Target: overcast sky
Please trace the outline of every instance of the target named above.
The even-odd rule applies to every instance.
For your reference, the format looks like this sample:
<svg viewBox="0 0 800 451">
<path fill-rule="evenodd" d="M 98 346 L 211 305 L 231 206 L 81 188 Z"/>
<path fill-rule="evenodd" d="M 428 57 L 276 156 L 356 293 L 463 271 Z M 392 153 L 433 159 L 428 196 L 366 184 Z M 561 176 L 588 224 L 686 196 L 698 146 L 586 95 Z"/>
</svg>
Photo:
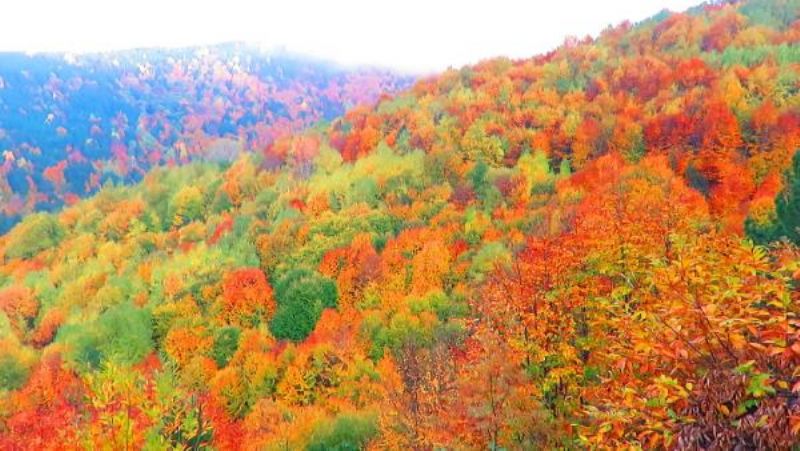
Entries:
<svg viewBox="0 0 800 451">
<path fill-rule="evenodd" d="M 233 41 L 246 41 L 326 58 L 346 64 L 371 64 L 411 71 L 432 71 L 470 63 L 492 56 L 525 57 L 546 51 L 560 44 L 567 35 L 595 35 L 609 24 L 616 24 L 624 20 L 638 21 L 665 9 L 683 11 L 701 0 L 414 0 L 262 0 L 232 0 L 212 1 L 190 0 L 4 0 L 0 25 L 0 51 L 64 51 L 75 52 L 98 51 L 138 47 L 173 47 Z"/>
</svg>

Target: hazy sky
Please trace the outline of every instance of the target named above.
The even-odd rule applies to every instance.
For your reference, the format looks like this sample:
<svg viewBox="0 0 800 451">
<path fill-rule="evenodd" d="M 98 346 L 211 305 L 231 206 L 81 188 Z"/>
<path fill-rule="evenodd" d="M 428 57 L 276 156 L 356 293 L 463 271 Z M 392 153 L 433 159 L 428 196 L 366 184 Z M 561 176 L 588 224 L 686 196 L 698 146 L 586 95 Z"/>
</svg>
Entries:
<svg viewBox="0 0 800 451">
<path fill-rule="evenodd" d="M 504 55 L 512 57 L 530 56 L 558 46 L 567 35 L 595 35 L 609 24 L 616 24 L 626 19 L 638 21 L 664 9 L 683 10 L 702 0 L 498 0 L 475 1 L 423 0 L 290 0 L 274 1 L 230 0 L 214 1 L 188 0 L 4 0 L 0 27 L 0 51 L 63 51 L 78 52 L 154 46 L 183 46 L 241 40 L 327 58 L 347 64 L 374 64 L 412 71 L 428 71 L 466 64 L 491 56 Z"/>
</svg>

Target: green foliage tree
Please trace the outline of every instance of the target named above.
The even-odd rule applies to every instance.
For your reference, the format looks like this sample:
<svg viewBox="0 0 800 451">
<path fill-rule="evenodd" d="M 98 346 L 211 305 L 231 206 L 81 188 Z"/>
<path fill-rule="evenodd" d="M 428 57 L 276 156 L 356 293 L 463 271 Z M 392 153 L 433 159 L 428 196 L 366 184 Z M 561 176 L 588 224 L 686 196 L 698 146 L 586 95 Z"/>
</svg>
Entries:
<svg viewBox="0 0 800 451">
<path fill-rule="evenodd" d="M 63 228 L 56 218 L 52 215 L 41 213 L 28 216 L 9 234 L 9 241 L 4 252 L 7 258 L 29 258 L 35 255 L 41 251 L 55 246 L 59 244 L 63 238 L 64 234 Z"/>
<path fill-rule="evenodd" d="M 475 121 L 467 130 L 462 140 L 461 145 L 464 152 L 467 158 L 473 161 L 484 161 L 490 165 L 497 166 L 501 164 L 505 154 L 505 144 L 502 139 L 494 135 L 488 135 L 485 130 L 485 125 L 483 121 Z"/>
<path fill-rule="evenodd" d="M 526 150 L 522 154 L 518 160 L 517 164 L 517 168 L 526 180 L 532 193 L 548 193 L 553 191 L 555 176 L 551 170 L 549 161 L 547 155 L 541 151 L 536 151 L 532 153 Z"/>
<path fill-rule="evenodd" d="M 137 308 L 127 303 L 110 308 L 98 317 L 94 322 L 87 324 L 72 324 L 63 326 L 59 331 L 57 340 L 65 344 L 67 348 L 67 356 L 78 368 L 86 370 L 99 368 L 104 361 L 112 359 L 122 364 L 133 364 L 138 362 L 153 350 L 153 336 L 152 317 L 149 311 Z"/>
<path fill-rule="evenodd" d="M 199 188 L 195 186 L 186 186 L 179 190 L 172 198 L 170 204 L 170 208 L 172 219 L 172 224 L 177 226 L 188 223 L 200 217 L 204 209 L 205 200 L 203 194 Z"/>
<path fill-rule="evenodd" d="M 26 366 L 11 354 L 2 354 L 0 357 L 0 392 L 7 390 L 14 390 L 23 386 L 28 378 L 29 370 Z"/>
<path fill-rule="evenodd" d="M 755 242 L 761 244 L 766 244 L 784 237 L 796 244 L 800 244 L 800 152 L 796 152 L 793 159 L 791 168 L 786 173 L 783 190 L 775 197 L 775 215 L 767 221 L 757 221 L 750 217 L 745 221 L 745 230 L 748 236 Z"/>
<path fill-rule="evenodd" d="M 776 213 L 783 234 L 796 244 L 800 242 L 800 206 L 800 152 L 796 152 L 793 158 L 792 165 L 786 176 L 785 186 L 782 192 L 776 197 Z"/>
<path fill-rule="evenodd" d="M 229 195 L 224 191 L 220 190 L 216 192 L 216 193 L 211 205 L 212 212 L 216 214 L 226 211 L 230 210 L 233 206 Z"/>
<path fill-rule="evenodd" d="M 491 242 L 483 245 L 476 253 L 472 261 L 470 272 L 477 280 L 482 280 L 485 275 L 497 267 L 509 263 L 511 259 L 511 254 L 503 243 L 499 242 Z"/>
<path fill-rule="evenodd" d="M 325 308 L 336 308 L 338 295 L 335 283 L 331 280 L 307 269 L 296 269 L 288 272 L 274 285 L 278 308 L 270 324 L 270 329 L 276 338 L 300 341 L 304 339 L 311 333 Z"/>
<path fill-rule="evenodd" d="M 215 334 L 214 341 L 211 355 L 220 369 L 227 365 L 231 358 L 238 348 L 241 331 L 237 327 L 229 326 L 219 329 Z"/>
<path fill-rule="evenodd" d="M 754 23 L 774 28 L 779 28 L 789 26 L 796 19 L 798 10 L 800 10 L 800 0 L 752 0 L 743 3 L 739 11 Z"/>
<path fill-rule="evenodd" d="M 333 421 L 323 423 L 315 428 L 306 449 L 310 451 L 355 451 L 363 449 L 378 434 L 377 417 L 374 413 L 341 413 Z"/>
<path fill-rule="evenodd" d="M 755 243 L 765 245 L 771 242 L 779 240 L 783 236 L 781 224 L 777 219 L 777 216 L 773 214 L 771 217 L 763 221 L 759 221 L 752 217 L 747 217 L 744 226 L 746 235 Z"/>
<path fill-rule="evenodd" d="M 502 195 L 492 182 L 492 174 L 488 165 L 483 161 L 478 161 L 468 174 L 472 186 L 478 198 L 486 210 L 491 211 L 502 200 Z"/>
</svg>

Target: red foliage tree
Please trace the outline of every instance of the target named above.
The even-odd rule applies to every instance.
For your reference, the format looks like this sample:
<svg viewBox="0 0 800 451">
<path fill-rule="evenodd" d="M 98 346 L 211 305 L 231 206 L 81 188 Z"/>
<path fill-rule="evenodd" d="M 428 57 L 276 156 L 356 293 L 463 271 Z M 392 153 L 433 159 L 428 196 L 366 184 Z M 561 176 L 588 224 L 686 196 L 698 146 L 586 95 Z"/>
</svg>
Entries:
<svg viewBox="0 0 800 451">
<path fill-rule="evenodd" d="M 225 276 L 223 282 L 223 304 L 229 320 L 236 321 L 241 318 L 258 314 L 270 319 L 276 308 L 272 290 L 263 271 L 257 268 L 244 268 L 232 271 Z"/>
</svg>

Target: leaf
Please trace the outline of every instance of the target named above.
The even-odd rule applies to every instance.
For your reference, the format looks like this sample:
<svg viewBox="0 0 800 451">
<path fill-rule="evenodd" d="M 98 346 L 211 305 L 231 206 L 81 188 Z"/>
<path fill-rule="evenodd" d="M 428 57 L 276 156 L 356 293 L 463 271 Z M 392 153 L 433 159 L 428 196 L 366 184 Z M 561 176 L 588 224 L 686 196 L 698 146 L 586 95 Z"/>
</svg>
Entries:
<svg viewBox="0 0 800 451">
<path fill-rule="evenodd" d="M 744 375 L 748 375 L 752 373 L 753 367 L 755 363 L 754 359 L 744 363 L 736 367 L 734 370 L 737 374 Z"/>
<path fill-rule="evenodd" d="M 759 419 L 755 425 L 755 427 L 760 427 L 758 428 L 764 427 L 767 423 L 769 418 L 768 415 L 762 415 Z"/>
<path fill-rule="evenodd" d="M 791 432 L 795 435 L 800 435 L 800 415 L 794 415 L 790 417 Z"/>
<path fill-rule="evenodd" d="M 765 373 L 757 373 L 751 377 L 747 390 L 747 393 L 756 398 L 760 398 L 766 395 L 773 395 L 777 392 L 769 383 L 770 375 Z"/>
</svg>

